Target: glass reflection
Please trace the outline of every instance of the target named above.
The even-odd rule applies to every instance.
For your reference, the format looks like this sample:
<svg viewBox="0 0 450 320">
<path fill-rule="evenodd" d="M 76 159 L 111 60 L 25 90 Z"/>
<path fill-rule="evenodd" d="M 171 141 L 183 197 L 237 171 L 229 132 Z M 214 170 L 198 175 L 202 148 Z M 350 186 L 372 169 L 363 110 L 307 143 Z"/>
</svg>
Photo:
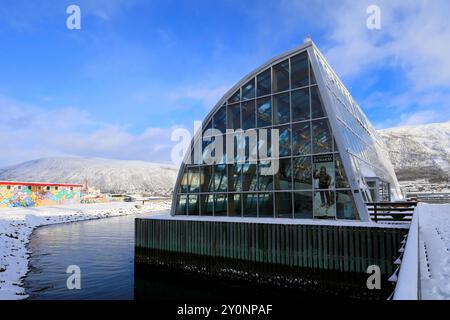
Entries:
<svg viewBox="0 0 450 320">
<path fill-rule="evenodd" d="M 312 118 L 320 118 L 325 117 L 325 112 L 324 112 L 322 100 L 319 91 L 318 86 L 313 86 L 315 87 L 311 87 L 311 106 Z"/>
<path fill-rule="evenodd" d="M 290 156 L 291 154 L 291 130 L 290 126 L 280 126 L 282 127 L 273 128 L 279 130 L 279 156 L 282 157 Z"/>
<path fill-rule="evenodd" d="M 242 103 L 242 128 L 245 130 L 256 128 L 256 120 L 255 101 L 253 100 L 251 101 L 247 101 Z"/>
<path fill-rule="evenodd" d="M 205 195 L 200 195 L 201 205 L 201 215 L 204 216 L 213 216 L 213 195 L 211 194 L 203 194 Z"/>
<path fill-rule="evenodd" d="M 292 91 L 291 95 L 292 115 L 292 121 L 294 122 L 308 120 L 310 119 L 310 103 L 309 88 Z"/>
<path fill-rule="evenodd" d="M 243 216 L 246 217 L 257 217 L 257 208 L 258 196 L 255 192 L 254 194 L 244 193 L 243 195 L 242 193 L 243 201 Z"/>
<path fill-rule="evenodd" d="M 299 219 L 312 219 L 313 217 L 313 201 L 312 192 L 310 191 L 303 191 L 301 192 L 294 192 L 294 218 Z"/>
<path fill-rule="evenodd" d="M 228 184 L 226 171 L 227 166 L 223 164 L 219 164 L 221 165 L 215 165 L 214 168 L 214 179 L 215 191 L 222 192 L 227 191 L 227 184 Z"/>
<path fill-rule="evenodd" d="M 188 215 L 194 216 L 198 216 L 199 214 L 199 210 L 198 195 L 196 195 L 190 194 L 188 197 Z"/>
<path fill-rule="evenodd" d="M 306 86 L 309 84 L 309 80 L 308 67 L 309 61 L 307 51 L 300 54 L 291 58 L 291 66 L 292 70 L 291 75 L 291 80 L 292 88 L 296 88 Z"/>
<path fill-rule="evenodd" d="M 293 159 L 294 184 L 294 190 L 303 190 L 312 189 L 312 174 L 311 157 L 298 157 Z"/>
<path fill-rule="evenodd" d="M 226 107 L 224 106 L 225 107 L 221 107 L 213 117 L 214 128 L 220 131 L 220 132 L 225 133 L 226 131 L 226 124 L 227 126 L 226 119 Z"/>
<path fill-rule="evenodd" d="M 232 216 L 233 217 L 242 215 L 242 212 L 241 195 L 239 194 L 229 194 L 228 197 L 228 216 Z"/>
<path fill-rule="evenodd" d="M 258 190 L 262 191 L 269 190 L 273 190 L 273 176 L 274 172 L 273 169 L 273 165 L 271 161 L 260 161 L 258 165 Z"/>
<path fill-rule="evenodd" d="M 346 190 L 344 191 L 336 191 L 336 197 L 337 207 L 336 205 L 337 213 L 337 219 L 357 220 L 358 216 L 357 211 L 352 192 L 351 190 Z"/>
<path fill-rule="evenodd" d="M 175 214 L 178 215 L 186 215 L 187 213 L 187 195 L 179 195 L 177 198 L 177 205 Z"/>
<path fill-rule="evenodd" d="M 263 96 L 270 94 L 271 94 L 271 70 L 269 67 L 269 69 L 261 73 L 257 76 L 257 95 L 258 97 Z"/>
<path fill-rule="evenodd" d="M 292 162 L 291 158 L 287 158 L 285 159 L 281 159 L 278 161 L 279 165 L 278 171 L 275 174 L 275 189 L 278 190 L 291 190 L 292 188 Z"/>
<path fill-rule="evenodd" d="M 303 123 L 293 124 L 292 127 L 292 153 L 295 157 L 295 155 L 304 155 L 311 154 L 311 133 L 310 122 L 301 122 Z"/>
<path fill-rule="evenodd" d="M 228 118 L 228 127 L 229 129 L 233 129 L 235 130 L 241 128 L 241 113 L 240 104 L 233 104 L 235 105 L 230 105 L 227 107 L 228 113 L 227 120 Z"/>
<path fill-rule="evenodd" d="M 189 189 L 188 187 L 188 192 L 193 193 L 199 192 L 200 185 L 199 168 L 200 167 L 188 167 L 188 183 Z"/>
<path fill-rule="evenodd" d="M 339 154 L 335 154 L 335 164 L 336 184 L 336 188 L 350 188 L 343 164 L 341 158 Z"/>
<path fill-rule="evenodd" d="M 271 98 L 265 98 L 261 99 L 257 99 L 257 125 L 259 128 L 264 127 L 271 126 L 272 124 L 272 109 Z"/>
<path fill-rule="evenodd" d="M 203 166 L 201 167 L 200 168 L 200 191 L 203 192 L 214 192 L 213 166 Z"/>
<path fill-rule="evenodd" d="M 275 209 L 276 217 L 279 218 L 293 218 L 292 201 L 292 193 L 290 192 L 278 192 L 276 193 L 275 194 Z"/>
<path fill-rule="evenodd" d="M 188 178 L 187 167 L 185 167 L 184 172 L 181 179 L 178 191 L 180 193 L 187 193 L 188 191 Z"/>
<path fill-rule="evenodd" d="M 312 122 L 313 126 L 313 153 L 321 153 L 332 152 L 332 139 L 331 132 L 327 118 L 322 120 L 317 120 Z"/>
<path fill-rule="evenodd" d="M 273 97 L 273 106 L 274 124 L 284 124 L 289 122 L 290 120 L 290 97 L 289 93 L 282 93 L 284 94 L 280 94 Z"/>
<path fill-rule="evenodd" d="M 227 195 L 225 194 L 215 194 L 214 197 L 214 216 L 227 216 L 227 206 L 228 204 L 227 199 Z"/>
<path fill-rule="evenodd" d="M 273 193 L 259 193 L 258 196 L 258 207 L 259 213 L 258 217 L 270 217 L 270 218 L 274 217 L 273 202 Z"/>
<path fill-rule="evenodd" d="M 249 100 L 255 98 L 255 79 L 252 79 L 246 84 L 242 87 L 242 100 Z"/>
<path fill-rule="evenodd" d="M 256 164 L 246 163 L 243 166 L 243 191 L 256 191 L 257 187 L 257 179 Z"/>
<path fill-rule="evenodd" d="M 273 92 L 278 92 L 285 91 L 289 89 L 289 59 L 278 64 L 273 67 L 273 82 L 272 84 L 273 88 Z"/>
</svg>

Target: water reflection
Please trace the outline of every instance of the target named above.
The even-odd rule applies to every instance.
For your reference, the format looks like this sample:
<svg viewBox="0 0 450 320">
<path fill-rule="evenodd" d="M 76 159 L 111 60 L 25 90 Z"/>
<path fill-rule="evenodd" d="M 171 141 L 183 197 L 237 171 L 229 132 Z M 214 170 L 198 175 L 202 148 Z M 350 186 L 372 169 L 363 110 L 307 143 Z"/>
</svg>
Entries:
<svg viewBox="0 0 450 320">
<path fill-rule="evenodd" d="M 50 226 L 39 228 L 33 234 L 29 246 L 32 253 L 30 261 L 30 271 L 24 281 L 25 287 L 31 299 L 133 299 L 134 295 L 134 222 L 135 216 L 125 216 L 113 218 Z M 81 270 L 81 290 L 68 290 L 65 283 L 70 275 L 66 273 L 68 265 L 78 265 Z"/>
</svg>

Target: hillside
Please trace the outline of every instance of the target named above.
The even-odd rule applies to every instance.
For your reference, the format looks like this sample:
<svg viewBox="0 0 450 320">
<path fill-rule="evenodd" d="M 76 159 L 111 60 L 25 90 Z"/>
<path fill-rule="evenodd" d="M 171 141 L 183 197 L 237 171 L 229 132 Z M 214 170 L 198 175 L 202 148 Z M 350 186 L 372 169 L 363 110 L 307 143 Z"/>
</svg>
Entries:
<svg viewBox="0 0 450 320">
<path fill-rule="evenodd" d="M 117 193 L 122 192 L 133 192 L 140 193 L 144 192 L 150 195 L 167 196 L 171 194 L 177 176 L 178 168 L 170 165 L 149 163 L 141 161 L 111 160 L 107 159 L 89 158 L 56 157 L 33 160 L 5 168 L 0 169 L 0 180 L 10 180 L 76 183 L 82 184 L 87 177 L 90 186 L 105 192 Z"/>
<path fill-rule="evenodd" d="M 400 181 L 425 179 L 431 182 L 444 182 L 449 180 L 450 176 L 450 122 L 411 126 L 406 126 L 382 130 L 380 132 L 381 137 L 383 138 L 387 146 L 398 177 Z"/>
</svg>

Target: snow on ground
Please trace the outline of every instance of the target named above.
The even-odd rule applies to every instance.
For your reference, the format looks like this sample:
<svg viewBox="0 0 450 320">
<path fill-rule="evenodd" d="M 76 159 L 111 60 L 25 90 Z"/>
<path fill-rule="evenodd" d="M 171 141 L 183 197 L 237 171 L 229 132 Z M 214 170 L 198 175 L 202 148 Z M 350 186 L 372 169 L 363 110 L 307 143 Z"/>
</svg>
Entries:
<svg viewBox="0 0 450 320">
<path fill-rule="evenodd" d="M 419 242 L 421 290 L 421 298 L 425 300 L 450 300 L 450 204 L 444 205 L 421 205 L 417 208 L 419 215 L 419 232 L 420 238 Z"/>
<path fill-rule="evenodd" d="M 28 208 L 22 208 L 0 209 L 0 300 L 17 300 L 26 298 L 22 284 L 22 279 L 26 274 L 28 270 L 28 261 L 29 253 L 26 246 L 32 232 L 36 227 L 53 224 L 74 222 L 77 221 L 104 218 L 123 215 L 146 213 L 170 209 L 171 201 L 157 201 L 148 203 L 142 207 L 136 208 L 136 203 L 79 204 L 75 205 Z"/>
</svg>

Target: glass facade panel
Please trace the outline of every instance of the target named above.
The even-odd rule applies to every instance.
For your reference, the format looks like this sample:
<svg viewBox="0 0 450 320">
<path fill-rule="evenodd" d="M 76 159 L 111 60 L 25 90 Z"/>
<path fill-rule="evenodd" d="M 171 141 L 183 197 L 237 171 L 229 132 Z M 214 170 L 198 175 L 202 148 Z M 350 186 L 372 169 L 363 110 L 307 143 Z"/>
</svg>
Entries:
<svg viewBox="0 0 450 320">
<path fill-rule="evenodd" d="M 292 156 L 299 155 L 306 155 L 311 154 L 311 129 L 310 122 L 301 122 L 303 123 L 293 124 L 292 127 Z"/>
<path fill-rule="evenodd" d="M 201 209 L 201 215 L 204 216 L 213 216 L 213 194 L 202 194 L 201 196 L 200 194 L 201 205 L 200 203 Z"/>
<path fill-rule="evenodd" d="M 303 53 L 291 58 L 291 66 L 292 70 L 291 75 L 291 82 L 292 88 L 295 88 L 307 86 L 309 84 L 309 80 L 308 67 L 309 61 L 307 52 L 303 52 Z"/>
<path fill-rule="evenodd" d="M 291 158 L 284 158 L 286 159 L 281 159 L 277 162 L 279 163 L 278 169 L 275 173 L 274 178 L 275 176 L 275 182 L 274 186 L 275 190 L 292 190 L 292 181 L 293 177 L 292 170 L 292 162 Z"/>
<path fill-rule="evenodd" d="M 215 194 L 214 197 L 214 216 L 227 216 L 227 209 L 228 205 L 227 196 L 226 194 Z"/>
<path fill-rule="evenodd" d="M 177 198 L 177 205 L 175 214 L 178 215 L 186 215 L 187 213 L 187 195 L 179 195 Z"/>
<path fill-rule="evenodd" d="M 308 120 L 310 119 L 310 103 L 309 88 L 292 91 L 291 95 L 292 117 L 292 121 L 294 122 Z"/>
<path fill-rule="evenodd" d="M 272 141 L 272 130 L 271 128 L 268 128 L 264 129 L 259 129 L 258 132 L 258 155 L 259 159 L 268 159 L 272 154 L 272 147 L 271 149 Z"/>
<path fill-rule="evenodd" d="M 207 131 L 211 129 L 212 129 L 212 120 L 213 119 L 209 120 L 207 124 L 203 126 L 203 136 L 207 135 Z"/>
<path fill-rule="evenodd" d="M 273 176 L 274 172 L 273 167 L 273 163 L 270 161 L 260 161 L 258 164 L 258 190 L 263 191 L 269 190 L 273 190 Z"/>
<path fill-rule="evenodd" d="M 256 128 L 256 118 L 255 101 L 253 100 L 251 101 L 243 102 L 242 105 L 242 128 L 245 130 Z"/>
<path fill-rule="evenodd" d="M 235 217 L 239 216 L 239 218 L 242 214 L 241 194 L 228 194 L 228 216 Z"/>
<path fill-rule="evenodd" d="M 213 167 L 214 166 L 204 166 L 200 167 L 200 191 L 203 192 L 213 192 L 214 190 L 213 168 Z"/>
<path fill-rule="evenodd" d="M 220 108 L 213 118 L 213 124 L 215 129 L 219 130 L 223 133 L 227 132 L 226 131 L 227 122 L 226 121 L 226 108 L 225 106 Z"/>
<path fill-rule="evenodd" d="M 263 96 L 270 94 L 271 94 L 271 87 L 272 89 L 271 82 L 271 70 L 269 67 L 269 69 L 261 73 L 257 76 L 257 95 L 258 97 Z"/>
<path fill-rule="evenodd" d="M 257 125 L 259 128 L 264 127 L 271 126 L 272 124 L 272 107 L 271 98 L 265 98 L 261 99 L 257 99 Z"/>
<path fill-rule="evenodd" d="M 197 216 L 200 214 L 199 211 L 199 203 L 198 199 L 199 197 L 198 195 L 190 194 L 188 197 L 188 215 L 193 216 Z"/>
<path fill-rule="evenodd" d="M 274 117 L 273 122 L 275 125 L 278 124 L 282 124 L 289 123 L 290 121 L 290 97 L 289 93 L 282 93 L 284 94 L 275 95 L 273 98 L 273 115 Z"/>
<path fill-rule="evenodd" d="M 259 213 L 258 217 L 262 217 L 273 218 L 274 216 L 273 197 L 273 193 L 259 193 L 258 196 L 258 209 Z"/>
<path fill-rule="evenodd" d="M 337 217 L 338 219 L 355 220 L 359 220 L 355 203 L 353 197 L 352 190 L 346 190 L 344 191 L 340 190 L 336 192 L 336 201 Z"/>
<path fill-rule="evenodd" d="M 293 171 L 294 175 L 293 179 L 294 183 L 294 190 L 312 190 L 312 172 L 311 157 L 298 157 L 293 159 Z"/>
<path fill-rule="evenodd" d="M 188 170 L 188 192 L 192 193 L 196 193 L 199 192 L 200 186 L 200 180 L 199 167 L 189 167 Z"/>
<path fill-rule="evenodd" d="M 227 184 L 228 186 L 227 177 L 227 166 L 223 164 L 219 164 L 221 165 L 215 165 L 214 168 L 214 179 L 215 191 L 218 192 L 223 192 L 227 191 Z"/>
<path fill-rule="evenodd" d="M 336 188 L 350 188 L 350 187 L 341 158 L 339 154 L 335 154 L 335 168 L 336 184 Z"/>
<path fill-rule="evenodd" d="M 243 201 L 243 216 L 246 217 L 257 217 L 258 213 L 257 210 L 258 196 L 256 193 L 252 194 L 248 193 L 244 193 L 243 195 L 242 193 Z"/>
<path fill-rule="evenodd" d="M 255 79 L 252 79 L 242 87 L 242 100 L 249 100 L 255 98 Z"/>
<path fill-rule="evenodd" d="M 240 90 L 238 90 L 228 99 L 228 103 L 230 104 L 238 102 L 241 100 Z"/>
<path fill-rule="evenodd" d="M 313 119 L 317 118 L 321 118 L 325 117 L 325 114 L 321 97 L 320 96 L 318 86 L 315 86 L 311 87 L 311 107 L 312 117 Z"/>
<path fill-rule="evenodd" d="M 281 127 L 277 127 L 273 128 L 279 130 L 279 156 L 282 157 L 291 156 L 291 127 L 289 126 L 279 126 Z"/>
<path fill-rule="evenodd" d="M 278 192 L 276 193 L 275 194 L 275 214 L 277 218 L 293 218 L 292 196 L 292 192 Z"/>
<path fill-rule="evenodd" d="M 257 179 L 256 164 L 245 163 L 244 165 L 243 163 L 243 191 L 256 191 L 257 187 Z"/>
<path fill-rule="evenodd" d="M 294 192 L 294 218 L 299 219 L 312 219 L 313 217 L 313 199 L 312 192 L 310 191 L 303 191 L 301 192 Z"/>
<path fill-rule="evenodd" d="M 242 189 L 242 170 L 243 166 L 244 165 L 236 163 L 232 165 L 228 165 L 228 191 L 231 192 L 240 192 Z"/>
<path fill-rule="evenodd" d="M 228 123 L 228 129 L 232 129 L 236 130 L 241 128 L 241 112 L 240 105 L 239 103 L 237 104 L 230 105 L 227 107 L 228 113 L 227 117 Z"/>
<path fill-rule="evenodd" d="M 273 67 L 273 79 L 272 84 L 273 92 L 279 92 L 289 90 L 289 60 L 286 60 L 278 64 Z"/>
<path fill-rule="evenodd" d="M 327 118 L 322 120 L 317 120 L 312 122 L 313 134 L 313 153 L 321 153 L 332 152 L 332 143 L 333 139 L 331 133 L 331 132 Z"/>
<path fill-rule="evenodd" d="M 178 190 L 179 193 L 187 193 L 188 191 L 188 174 L 186 168 L 185 169 L 185 170 L 180 181 L 179 187 Z"/>
</svg>

